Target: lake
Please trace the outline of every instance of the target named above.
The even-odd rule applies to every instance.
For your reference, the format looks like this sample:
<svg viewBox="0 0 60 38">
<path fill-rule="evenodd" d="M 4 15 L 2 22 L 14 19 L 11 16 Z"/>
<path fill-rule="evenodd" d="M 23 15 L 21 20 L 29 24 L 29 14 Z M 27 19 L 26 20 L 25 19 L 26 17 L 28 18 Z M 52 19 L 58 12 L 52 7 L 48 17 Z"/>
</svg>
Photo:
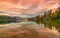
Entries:
<svg viewBox="0 0 60 38">
<path fill-rule="evenodd" d="M 11 22 L 12 23 L 0 24 L 0 37 L 2 37 L 1 35 L 3 35 L 3 38 L 5 38 L 7 36 L 13 35 L 16 34 L 16 35 L 22 31 L 23 32 L 23 28 L 24 30 L 28 29 L 27 33 L 29 31 L 29 32 L 33 32 L 34 33 L 32 29 L 35 29 L 39 33 L 41 32 L 42 34 L 44 34 L 43 36 L 45 36 L 45 34 L 44 33 L 47 33 L 47 36 L 46 37 L 51 37 L 51 38 L 55 38 L 56 37 L 57 38 L 58 37 L 58 31 L 57 30 L 51 30 L 51 29 L 47 28 L 44 27 L 44 24 L 38 24 L 34 22 L 19 22 L 18 23 L 16 22 L 14 23 L 14 22 Z M 52 36 L 53 34 L 54 36 Z M 20 30 L 21 29 L 21 30 Z M 30 30 L 29 29 L 30 29 Z M 17 33 L 17 34 L 16 33 Z M 8 34 L 8 35 L 7 35 Z M 19 35 L 18 35 L 19 36 Z M 9 37 L 8 38 L 9 38 Z"/>
</svg>

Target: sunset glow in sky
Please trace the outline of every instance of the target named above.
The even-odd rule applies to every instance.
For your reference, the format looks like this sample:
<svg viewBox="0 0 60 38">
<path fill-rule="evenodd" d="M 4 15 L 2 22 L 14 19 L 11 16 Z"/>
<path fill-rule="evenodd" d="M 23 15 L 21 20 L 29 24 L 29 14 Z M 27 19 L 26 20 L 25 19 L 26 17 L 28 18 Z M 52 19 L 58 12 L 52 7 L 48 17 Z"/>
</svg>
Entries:
<svg viewBox="0 0 60 38">
<path fill-rule="evenodd" d="M 46 11 L 50 9 L 54 9 L 58 7 L 58 3 L 60 0 L 0 0 L 0 10 L 6 11 L 7 14 L 15 15 L 26 14 L 38 14 L 42 11 Z"/>
</svg>

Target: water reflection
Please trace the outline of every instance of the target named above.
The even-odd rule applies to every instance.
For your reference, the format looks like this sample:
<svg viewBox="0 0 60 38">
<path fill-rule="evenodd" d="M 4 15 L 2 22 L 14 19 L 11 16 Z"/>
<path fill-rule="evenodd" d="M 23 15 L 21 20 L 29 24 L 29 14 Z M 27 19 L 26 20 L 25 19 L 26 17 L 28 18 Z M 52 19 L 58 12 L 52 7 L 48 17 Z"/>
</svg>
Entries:
<svg viewBox="0 0 60 38">
<path fill-rule="evenodd" d="M 0 29 L 5 28 L 17 27 L 24 24 L 34 24 L 35 25 L 37 23 L 33 22 L 11 22 L 9 23 L 8 23 L 4 24 L 6 23 L 0 24 Z"/>
<path fill-rule="evenodd" d="M 34 33 L 35 31 L 39 34 L 43 34 L 42 36 L 40 35 L 41 37 L 45 36 L 47 38 L 47 37 L 50 38 L 56 38 L 54 37 L 58 38 L 57 34 L 59 33 L 53 31 L 49 29 L 44 27 L 44 24 L 42 24 L 38 25 L 37 23 L 33 22 L 24 22 L 14 23 L 10 22 L 12 23 L 5 24 L 1 24 L 0 27 L 0 37 L 3 37 L 1 36 L 2 34 L 4 38 L 7 36 L 10 36 L 7 38 L 12 37 L 10 35 L 14 36 L 12 35 L 17 34 L 15 35 L 19 36 L 19 33 L 24 33 L 25 32 L 30 33 Z M 47 35 L 47 36 L 44 35 L 48 34 Z M 35 34 L 36 34 L 36 33 L 35 32 Z M 53 36 L 52 37 L 52 35 L 53 35 Z"/>
<path fill-rule="evenodd" d="M 5 23 L 1 24 L 0 25 L 0 30 L 7 28 L 9 28 L 20 27 L 22 25 L 30 25 L 28 24 L 32 25 L 31 24 L 35 25 L 39 25 L 40 28 L 46 28 L 50 29 L 44 25 L 46 24 L 40 24 L 42 23 L 38 24 L 35 22 L 30 21 L 26 21 L 24 22 L 12 22 L 4 24 Z M 53 32 L 58 33 L 57 28 L 56 30 L 53 26 L 53 29 L 51 29 Z"/>
</svg>

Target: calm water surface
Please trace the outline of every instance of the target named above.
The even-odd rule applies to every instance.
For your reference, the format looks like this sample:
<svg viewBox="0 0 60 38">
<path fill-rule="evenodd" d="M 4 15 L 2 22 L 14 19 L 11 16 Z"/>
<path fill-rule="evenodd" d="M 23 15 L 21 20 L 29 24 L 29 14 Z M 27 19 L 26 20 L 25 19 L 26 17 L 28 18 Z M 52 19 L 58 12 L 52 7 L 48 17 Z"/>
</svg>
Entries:
<svg viewBox="0 0 60 38">
<path fill-rule="evenodd" d="M 30 28 L 33 29 L 34 28 L 34 29 L 37 29 L 37 31 L 39 32 L 39 28 L 41 32 L 47 32 L 48 35 L 49 35 L 49 37 L 52 36 L 53 34 L 58 35 L 58 31 L 57 30 L 50 30 L 50 29 L 44 27 L 44 24 L 40 24 L 39 26 L 37 23 L 34 22 L 19 22 L 19 23 L 13 23 L 13 22 L 12 23 L 7 23 L 7 24 L 0 24 L 0 33 L 2 32 L 2 33 L 5 33 L 5 32 L 10 32 L 12 29 L 15 30 L 16 29 L 17 31 L 19 30 L 19 28 L 22 28 L 23 27 L 23 28 L 26 27 L 26 28 Z M 17 30 L 18 27 L 18 30 Z M 16 28 L 14 29 L 14 28 Z M 17 32 L 18 33 L 18 32 Z M 13 33 L 12 34 L 13 34 Z M 0 34 L 1 35 L 1 34 Z M 49 34 L 50 34 L 50 35 Z M 52 35 L 51 34 L 52 34 Z"/>
</svg>

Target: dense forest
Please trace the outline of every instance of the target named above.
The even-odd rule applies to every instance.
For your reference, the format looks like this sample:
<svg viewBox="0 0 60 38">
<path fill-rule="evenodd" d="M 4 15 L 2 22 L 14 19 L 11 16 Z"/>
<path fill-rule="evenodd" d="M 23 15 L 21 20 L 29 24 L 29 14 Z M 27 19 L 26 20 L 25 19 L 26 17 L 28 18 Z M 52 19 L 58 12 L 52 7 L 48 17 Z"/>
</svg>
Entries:
<svg viewBox="0 0 60 38">
<path fill-rule="evenodd" d="M 53 10 L 49 10 L 47 13 L 49 14 L 46 14 L 42 16 L 38 15 L 38 16 L 32 18 L 28 18 L 27 20 L 36 22 L 38 24 L 42 23 L 46 25 L 44 26 L 47 27 L 51 29 L 52 29 L 52 25 L 53 26 L 60 31 L 60 10 L 55 12 L 55 14 L 52 14 L 51 11 Z M 16 20 L 16 18 L 14 17 L 8 16 L 0 15 L 0 24 L 5 23 L 15 22 Z M 50 13 L 48 13 L 48 12 L 49 12 Z"/>
<path fill-rule="evenodd" d="M 0 15 L 0 24 L 4 23 L 8 23 L 12 21 L 12 18 L 9 16 L 4 15 Z"/>
<path fill-rule="evenodd" d="M 48 12 L 47 12 L 42 16 L 37 16 L 36 18 L 37 20 L 36 21 L 39 25 L 41 23 L 45 24 L 45 27 L 52 29 L 52 26 L 56 28 L 56 30 L 57 28 L 60 33 L 60 10 L 56 11 L 54 12 L 56 13 L 52 13 L 52 10 L 48 10 Z"/>
</svg>

